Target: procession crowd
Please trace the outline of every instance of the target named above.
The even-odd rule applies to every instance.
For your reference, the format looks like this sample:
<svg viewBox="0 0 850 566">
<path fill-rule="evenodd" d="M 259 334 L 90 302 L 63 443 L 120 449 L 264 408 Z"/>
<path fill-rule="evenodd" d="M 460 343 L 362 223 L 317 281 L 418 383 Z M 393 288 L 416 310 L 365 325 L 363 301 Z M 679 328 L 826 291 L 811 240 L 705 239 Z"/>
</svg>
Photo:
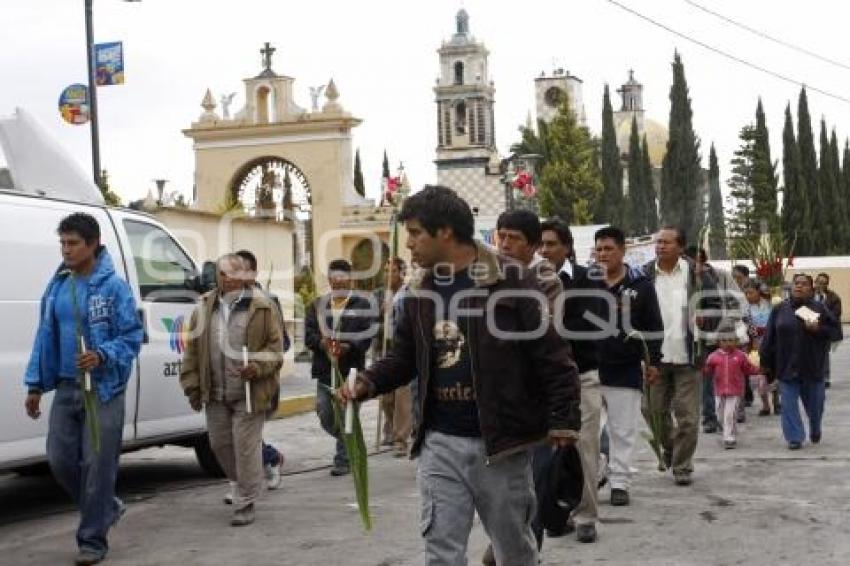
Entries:
<svg viewBox="0 0 850 566">
<path fill-rule="evenodd" d="M 397 456 L 417 458 L 421 532 L 427 565 L 467 564 L 468 537 L 477 513 L 490 541 L 483 564 L 535 566 L 545 539 L 574 532 L 581 543 L 596 542 L 600 492 L 607 483 L 611 506 L 630 505 L 634 475 L 632 463 L 641 418 L 646 420 L 659 466 L 684 488 L 698 479 L 693 462 L 701 428 L 729 450 L 746 441 L 737 430 L 757 396 L 762 418 L 780 414 L 781 431 L 790 450 L 821 441 L 830 349 L 842 339 L 840 298 L 829 288 L 829 275 L 794 274 L 787 298 L 778 300 L 740 264 L 729 274 L 711 265 L 699 247 L 688 247 L 682 228 L 665 225 L 655 237 L 656 258 L 645 265 L 628 265 L 624 232 L 613 225 L 596 231 L 591 265 L 578 265 L 570 227 L 557 218 L 544 221 L 528 210 L 508 210 L 497 219 L 498 250 L 474 240 L 474 217 L 467 203 L 446 187 L 428 186 L 404 201 L 398 218 L 405 225 L 412 266 L 395 256 L 388 261 L 388 286 L 378 293 L 354 290 L 358 275 L 346 260 L 336 259 L 327 266 L 329 290 L 306 308 L 304 345 L 312 352 L 311 374 L 317 381 L 316 409 L 322 428 L 337 439 L 331 474 L 342 477 L 351 471 L 334 404 L 380 397 L 384 441 Z M 144 336 L 130 289 L 115 273 L 93 217 L 76 213 L 63 220 L 58 229 L 64 262 L 46 289 L 40 325 L 25 378 L 28 415 L 38 419 L 41 395 L 55 389 L 47 448 L 52 472 L 80 509 L 77 564 L 95 564 L 106 557 L 108 530 L 119 521 L 124 507 L 115 494 L 126 381 Z M 277 488 L 284 455 L 262 442 L 263 424 L 277 408 L 283 353 L 291 346 L 277 299 L 257 283 L 257 260 L 248 249 L 218 258 L 216 288 L 202 295 L 189 324 L 180 382 L 191 408 L 205 413 L 211 447 L 231 485 L 224 501 L 232 505 L 234 527 L 251 524 L 263 488 Z M 96 446 L 86 431 L 91 406 L 96 412 L 101 435 Z M 357 371 L 355 386 L 334 383 L 333 373 L 347 374 Z M 93 405 L 80 383 L 87 373 L 96 385 Z"/>
</svg>

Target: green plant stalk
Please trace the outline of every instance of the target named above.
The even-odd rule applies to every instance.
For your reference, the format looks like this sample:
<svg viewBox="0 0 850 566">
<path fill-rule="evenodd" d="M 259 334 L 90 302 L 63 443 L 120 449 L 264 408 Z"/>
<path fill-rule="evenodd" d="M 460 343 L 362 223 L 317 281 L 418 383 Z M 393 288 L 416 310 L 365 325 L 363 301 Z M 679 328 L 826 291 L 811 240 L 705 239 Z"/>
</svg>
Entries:
<svg viewBox="0 0 850 566">
<path fill-rule="evenodd" d="M 664 463 L 662 441 L 664 430 L 664 417 L 663 413 L 654 409 L 652 402 L 651 387 L 648 383 L 644 383 L 644 393 L 647 398 L 647 403 L 649 418 L 650 434 L 643 433 L 644 438 L 646 438 L 657 459 L 659 471 L 666 471 L 668 466 Z M 644 364 L 648 368 L 651 364 L 649 350 L 644 337 L 639 331 L 633 331 L 624 339 L 627 341 L 634 339 L 639 341 L 641 345 Z"/>
<path fill-rule="evenodd" d="M 92 382 L 92 390 L 87 390 L 86 385 L 85 372 L 79 369 L 78 374 L 79 385 L 83 395 L 86 424 L 89 431 L 92 448 L 95 454 L 98 454 L 100 450 L 100 428 L 97 409 L 98 404 L 96 388 Z M 76 333 L 76 342 L 79 355 L 84 354 L 82 346 L 82 325 L 78 303 L 76 281 L 74 274 L 70 273 L 71 288 L 72 294 L 75 317 Z"/>
</svg>

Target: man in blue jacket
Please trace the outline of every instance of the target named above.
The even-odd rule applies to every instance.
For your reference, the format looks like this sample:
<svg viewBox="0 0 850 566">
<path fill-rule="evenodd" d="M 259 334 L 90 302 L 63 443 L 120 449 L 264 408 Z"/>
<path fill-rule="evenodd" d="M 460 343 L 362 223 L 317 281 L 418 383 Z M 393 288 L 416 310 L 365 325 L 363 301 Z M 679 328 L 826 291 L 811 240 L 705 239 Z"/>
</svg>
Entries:
<svg viewBox="0 0 850 566">
<path fill-rule="evenodd" d="M 41 301 L 40 322 L 24 380 L 28 393 L 25 404 L 27 413 L 34 420 L 40 416 L 40 402 L 43 394 L 55 390 L 49 421 L 47 448 L 48 462 L 57 481 L 70 495 L 80 510 L 81 518 L 77 533 L 79 552 L 75 560 L 78 565 L 96 564 L 104 559 L 108 549 L 107 532 L 119 520 L 124 506 L 115 494 L 124 416 L 124 393 L 129 376 L 143 339 L 143 329 L 136 311 L 136 304 L 129 286 L 116 275 L 110 255 L 100 243 L 99 224 L 91 215 L 76 212 L 62 220 L 58 226 L 63 262 L 49 283 Z M 85 388 L 89 381 L 96 417 L 93 421 L 99 431 L 99 443 L 92 431 L 86 415 Z M 85 345 L 85 352 L 81 346 L 81 335 Z"/>
</svg>

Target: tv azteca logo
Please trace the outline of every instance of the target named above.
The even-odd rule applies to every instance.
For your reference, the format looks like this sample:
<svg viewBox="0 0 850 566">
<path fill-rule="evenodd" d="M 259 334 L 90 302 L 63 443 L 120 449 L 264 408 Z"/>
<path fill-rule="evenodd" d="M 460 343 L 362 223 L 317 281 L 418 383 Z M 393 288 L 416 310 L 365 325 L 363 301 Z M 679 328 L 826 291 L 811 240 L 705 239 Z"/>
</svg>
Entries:
<svg viewBox="0 0 850 566">
<path fill-rule="evenodd" d="M 169 318 L 165 318 L 161 319 L 164 326 L 169 333 L 169 345 L 171 350 L 181 355 L 185 350 L 184 322 L 184 318 L 182 315 L 173 319 Z"/>
</svg>

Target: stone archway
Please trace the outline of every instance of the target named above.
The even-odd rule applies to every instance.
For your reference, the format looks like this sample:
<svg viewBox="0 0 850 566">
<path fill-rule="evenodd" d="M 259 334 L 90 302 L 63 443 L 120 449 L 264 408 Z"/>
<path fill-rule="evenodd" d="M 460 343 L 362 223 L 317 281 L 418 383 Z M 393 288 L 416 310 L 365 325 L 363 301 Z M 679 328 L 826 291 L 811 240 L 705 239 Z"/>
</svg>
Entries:
<svg viewBox="0 0 850 566">
<path fill-rule="evenodd" d="M 240 203 L 247 214 L 262 217 L 273 217 L 280 220 L 308 221 L 312 213 L 312 193 L 308 179 L 302 170 L 292 161 L 276 156 L 264 156 L 252 159 L 240 167 L 235 173 L 229 184 L 229 197 L 232 203 Z"/>
</svg>

